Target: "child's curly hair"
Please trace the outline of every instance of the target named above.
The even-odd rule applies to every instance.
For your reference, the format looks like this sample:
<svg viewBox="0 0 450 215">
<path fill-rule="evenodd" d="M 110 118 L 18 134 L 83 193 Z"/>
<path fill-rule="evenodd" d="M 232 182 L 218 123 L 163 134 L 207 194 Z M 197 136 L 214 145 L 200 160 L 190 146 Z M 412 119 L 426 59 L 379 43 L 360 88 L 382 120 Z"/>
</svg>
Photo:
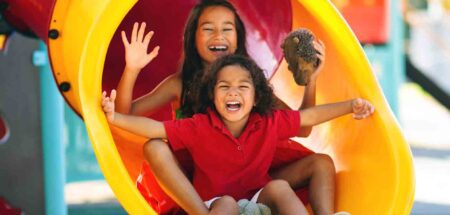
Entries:
<svg viewBox="0 0 450 215">
<path fill-rule="evenodd" d="M 194 94 L 194 98 L 196 98 L 196 104 L 193 108 L 194 112 L 199 113 L 206 113 L 207 109 L 211 108 L 215 110 L 214 101 L 214 89 L 217 82 L 217 75 L 225 66 L 237 65 L 249 72 L 252 79 L 255 90 L 255 106 L 252 111 L 256 112 L 262 115 L 268 114 L 274 109 L 275 101 L 273 91 L 264 75 L 263 71 L 253 60 L 248 57 L 234 54 L 225 56 L 218 59 L 214 62 L 200 80 L 200 84 Z"/>
</svg>

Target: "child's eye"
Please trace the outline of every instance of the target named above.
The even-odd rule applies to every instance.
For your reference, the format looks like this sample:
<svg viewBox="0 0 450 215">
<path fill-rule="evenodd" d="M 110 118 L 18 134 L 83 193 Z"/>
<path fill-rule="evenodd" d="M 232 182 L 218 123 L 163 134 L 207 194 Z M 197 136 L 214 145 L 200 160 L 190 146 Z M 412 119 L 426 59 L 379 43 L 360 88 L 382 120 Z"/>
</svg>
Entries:
<svg viewBox="0 0 450 215">
<path fill-rule="evenodd" d="M 221 85 L 217 87 L 220 89 L 227 89 L 230 87 L 226 85 Z"/>
<path fill-rule="evenodd" d="M 211 28 L 203 28 L 204 31 L 213 31 L 213 29 Z"/>
<path fill-rule="evenodd" d="M 231 28 L 226 28 L 222 30 L 225 32 L 234 30 Z"/>
<path fill-rule="evenodd" d="M 242 85 L 238 87 L 241 89 L 248 89 L 250 87 L 246 85 Z"/>
</svg>

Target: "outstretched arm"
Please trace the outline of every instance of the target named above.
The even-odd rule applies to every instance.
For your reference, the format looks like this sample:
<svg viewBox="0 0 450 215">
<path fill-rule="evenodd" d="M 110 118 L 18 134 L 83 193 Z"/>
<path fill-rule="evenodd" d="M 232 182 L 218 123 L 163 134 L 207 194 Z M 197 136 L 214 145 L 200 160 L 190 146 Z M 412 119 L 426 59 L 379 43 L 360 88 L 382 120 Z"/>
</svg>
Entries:
<svg viewBox="0 0 450 215">
<path fill-rule="evenodd" d="M 300 110 L 301 118 L 301 127 L 309 126 L 313 126 L 330 120 L 353 112 L 353 118 L 358 119 L 363 119 L 368 117 L 374 112 L 374 108 L 371 103 L 363 99 L 358 98 L 355 99 L 337 103 L 326 104 L 313 107 L 302 110 Z"/>
<path fill-rule="evenodd" d="M 103 92 L 102 97 L 102 108 L 106 115 L 108 122 L 116 126 L 131 132 L 145 137 L 152 138 L 167 138 L 167 136 L 163 123 L 149 118 L 137 116 L 132 116 L 115 112 L 115 107 L 114 103 L 116 98 L 116 91 L 112 90 L 110 97 L 107 96 L 106 92 Z"/>
<path fill-rule="evenodd" d="M 139 28 L 139 23 L 134 23 L 134 24 L 130 40 L 129 41 L 124 31 L 121 32 L 122 40 L 125 50 L 125 57 L 126 65 L 120 81 L 118 85 L 117 100 L 117 112 L 128 114 L 130 112 L 132 104 L 132 94 L 135 83 L 138 76 L 141 70 L 157 56 L 159 51 L 159 46 L 157 46 L 149 53 L 147 52 L 148 46 L 154 33 L 155 32 L 151 31 L 144 35 L 145 31 L 146 24 L 144 21 Z"/>
<path fill-rule="evenodd" d="M 316 81 L 318 76 L 323 69 L 325 60 L 325 47 L 322 41 L 320 40 L 318 41 L 314 40 L 313 43 L 315 49 L 317 53 L 317 56 L 320 61 L 315 71 L 311 74 L 310 79 L 304 90 L 304 94 L 301 106 L 300 105 L 300 110 L 302 110 L 307 108 L 314 107 L 316 104 Z M 301 137 L 305 137 L 309 136 L 312 130 L 312 126 L 304 126 L 301 130 L 299 136 Z"/>
</svg>

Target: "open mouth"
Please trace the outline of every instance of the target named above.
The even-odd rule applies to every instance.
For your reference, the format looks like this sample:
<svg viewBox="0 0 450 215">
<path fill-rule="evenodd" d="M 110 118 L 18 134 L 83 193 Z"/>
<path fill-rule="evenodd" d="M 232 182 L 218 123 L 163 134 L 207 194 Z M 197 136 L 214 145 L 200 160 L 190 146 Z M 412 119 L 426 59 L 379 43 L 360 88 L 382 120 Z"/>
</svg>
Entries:
<svg viewBox="0 0 450 215">
<path fill-rule="evenodd" d="M 228 50 L 228 46 L 224 45 L 211 45 L 213 46 L 209 46 L 208 49 L 213 52 L 226 52 Z"/>
<path fill-rule="evenodd" d="M 231 102 L 227 102 L 226 105 L 226 109 L 230 111 L 236 111 L 240 109 L 241 105 L 241 103 L 237 101 L 229 101 Z"/>
</svg>

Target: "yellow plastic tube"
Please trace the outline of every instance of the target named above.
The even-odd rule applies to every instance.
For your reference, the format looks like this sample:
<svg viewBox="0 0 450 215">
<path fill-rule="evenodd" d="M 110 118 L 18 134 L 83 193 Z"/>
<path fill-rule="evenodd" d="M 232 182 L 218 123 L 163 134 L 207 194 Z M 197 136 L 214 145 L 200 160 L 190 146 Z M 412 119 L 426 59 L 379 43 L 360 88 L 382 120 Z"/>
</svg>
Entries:
<svg viewBox="0 0 450 215">
<path fill-rule="evenodd" d="M 368 119 L 357 121 L 348 116 L 340 118 L 316 127 L 309 138 L 301 141 L 317 151 L 327 153 L 331 155 L 335 163 L 337 171 L 337 186 L 336 207 L 337 211 L 347 211 L 353 214 L 409 214 L 414 200 L 414 188 L 415 184 L 411 152 L 391 111 L 385 99 L 362 49 L 353 33 L 333 5 L 326 1 L 292 0 L 294 21 L 293 28 L 305 27 L 310 29 L 326 44 L 326 63 L 323 72 L 319 77 L 317 91 L 317 103 L 321 104 L 359 97 L 367 99 L 375 105 L 376 113 Z M 300 104 L 303 90 L 294 83 L 284 61 L 271 81 L 278 95 L 290 105 L 297 108 Z"/>
<path fill-rule="evenodd" d="M 355 214 L 409 214 L 412 206 L 414 193 L 414 177 L 411 152 L 385 99 L 361 47 L 346 23 L 328 0 L 292 0 L 293 16 L 293 29 L 300 27 L 310 28 L 325 44 L 327 52 L 325 68 L 318 81 L 317 100 L 318 104 L 339 101 L 356 97 L 366 98 L 376 106 L 376 113 L 369 119 L 358 121 L 346 116 L 316 127 L 310 137 L 300 140 L 319 152 L 329 153 L 335 161 L 337 172 L 337 195 L 336 200 L 337 210 L 343 210 Z M 85 0 L 69 1 L 58 0 L 55 7 L 51 28 L 60 30 L 60 39 L 49 40 L 50 54 L 57 82 L 69 82 L 71 87 L 64 95 L 68 102 L 84 118 L 97 159 L 107 181 L 113 190 L 119 201 L 130 214 L 155 214 L 136 189 L 134 181 L 142 161 L 142 144 L 145 139 L 122 132 L 115 128 L 112 129 L 115 134 L 115 141 L 100 106 L 102 70 L 109 42 L 117 27 L 130 8 L 135 4 L 137 0 L 113 0 L 95 1 Z M 302 88 L 295 85 L 284 61 L 271 81 L 280 97 L 293 107 L 298 107 L 301 101 Z"/>
<path fill-rule="evenodd" d="M 70 89 L 63 93 L 69 104 L 83 117 L 100 167 L 106 179 L 119 201 L 129 214 L 155 214 L 136 188 L 134 180 L 129 175 L 118 152 L 100 105 L 101 91 L 101 81 L 104 61 L 110 40 L 121 21 L 126 14 L 136 2 L 136 0 L 112 0 L 98 1 L 82 0 L 70 1 L 64 0 L 56 3 L 50 28 L 58 30 L 60 35 L 56 40 L 49 40 L 50 55 L 55 77 L 58 83 L 66 82 L 70 83 Z"/>
</svg>

